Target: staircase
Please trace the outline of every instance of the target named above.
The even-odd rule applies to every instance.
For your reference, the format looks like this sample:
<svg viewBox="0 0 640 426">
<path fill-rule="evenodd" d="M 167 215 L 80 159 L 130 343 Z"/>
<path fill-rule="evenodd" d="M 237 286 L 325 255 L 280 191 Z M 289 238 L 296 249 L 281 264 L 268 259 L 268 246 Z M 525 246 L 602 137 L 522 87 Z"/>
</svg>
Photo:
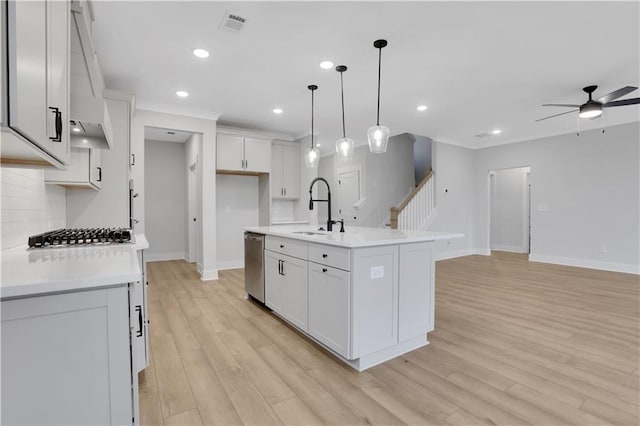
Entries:
<svg viewBox="0 0 640 426">
<path fill-rule="evenodd" d="M 406 198 L 402 202 L 399 206 L 391 208 L 390 217 L 390 225 L 392 229 L 398 229 L 403 231 L 414 230 L 424 230 L 429 227 L 437 215 L 437 211 L 435 207 L 435 190 L 432 170 L 426 176 Z"/>
</svg>

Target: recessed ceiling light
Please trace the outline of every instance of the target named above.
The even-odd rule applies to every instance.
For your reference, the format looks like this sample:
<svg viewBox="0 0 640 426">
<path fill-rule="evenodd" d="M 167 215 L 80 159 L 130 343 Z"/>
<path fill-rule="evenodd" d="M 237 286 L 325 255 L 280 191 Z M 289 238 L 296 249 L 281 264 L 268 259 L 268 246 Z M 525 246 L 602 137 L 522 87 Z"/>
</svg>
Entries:
<svg viewBox="0 0 640 426">
<path fill-rule="evenodd" d="M 417 105 L 417 110 L 420 111 L 425 111 L 429 108 L 425 105 L 419 105 L 418 107 Z"/>
<path fill-rule="evenodd" d="M 179 90 L 180 91 L 176 91 L 176 95 L 180 97 L 188 97 L 189 95 L 189 93 L 185 91 Z"/>
<path fill-rule="evenodd" d="M 316 142 L 316 146 L 319 147 L 322 145 L 318 143 L 317 144 Z"/>
<path fill-rule="evenodd" d="M 501 130 L 499 129 L 493 129 L 491 133 L 495 135 L 500 134 L 501 132 Z"/>
<path fill-rule="evenodd" d="M 74 127 L 71 129 L 75 132 L 81 132 L 81 129 L 77 127 Z"/>
<path fill-rule="evenodd" d="M 333 68 L 334 64 L 332 61 L 324 61 L 320 63 L 320 67 L 324 69 L 329 69 Z"/>
<path fill-rule="evenodd" d="M 86 143 L 87 145 L 88 141 L 87 139 L 83 139 L 82 141 L 85 145 Z"/>
<path fill-rule="evenodd" d="M 284 111 L 280 108 L 274 108 L 273 111 L 273 113 L 278 114 L 282 114 L 283 112 Z"/>
<path fill-rule="evenodd" d="M 197 57 L 201 58 L 205 58 L 209 57 L 210 53 L 206 50 L 199 48 L 197 48 L 193 50 L 193 54 Z"/>
</svg>

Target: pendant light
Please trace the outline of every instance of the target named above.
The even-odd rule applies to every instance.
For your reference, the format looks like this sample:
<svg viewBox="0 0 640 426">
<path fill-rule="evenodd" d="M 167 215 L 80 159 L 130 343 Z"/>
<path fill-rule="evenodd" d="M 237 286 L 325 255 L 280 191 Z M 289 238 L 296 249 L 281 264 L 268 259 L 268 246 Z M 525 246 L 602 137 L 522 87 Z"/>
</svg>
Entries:
<svg viewBox="0 0 640 426">
<path fill-rule="evenodd" d="M 348 161 L 353 158 L 353 153 L 355 142 L 351 139 L 346 137 L 345 126 L 344 100 L 343 79 L 343 72 L 347 70 L 347 67 L 344 65 L 340 65 L 335 68 L 340 73 L 341 83 L 341 93 L 342 115 L 342 119 L 343 137 L 337 140 L 335 144 L 335 147 L 338 159 Z"/>
<path fill-rule="evenodd" d="M 306 167 L 311 168 L 317 168 L 319 161 L 319 150 L 314 147 L 314 108 L 314 91 L 318 89 L 318 85 L 309 85 L 308 88 L 311 92 L 311 147 L 306 149 L 305 152 L 304 159 Z"/>
<path fill-rule="evenodd" d="M 382 39 L 374 41 L 373 46 L 379 50 L 378 89 L 377 114 L 377 124 L 369 128 L 367 132 L 369 146 L 372 153 L 382 153 L 386 152 L 389 136 L 389 129 L 384 126 L 380 126 L 379 118 L 380 112 L 380 91 L 381 69 L 381 50 L 387 45 L 387 41 Z"/>
</svg>

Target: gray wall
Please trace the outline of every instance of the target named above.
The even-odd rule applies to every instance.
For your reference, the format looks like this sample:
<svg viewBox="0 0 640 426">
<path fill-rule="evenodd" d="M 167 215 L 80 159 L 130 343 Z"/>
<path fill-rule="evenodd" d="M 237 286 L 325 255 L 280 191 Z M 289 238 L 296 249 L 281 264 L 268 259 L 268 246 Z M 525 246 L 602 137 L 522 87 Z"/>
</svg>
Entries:
<svg viewBox="0 0 640 426">
<path fill-rule="evenodd" d="M 349 162 L 336 161 L 334 155 L 321 157 L 318 168 L 318 176 L 323 177 L 330 182 L 332 193 L 332 217 L 339 219 L 337 201 L 337 174 L 341 167 L 360 165 L 362 169 L 362 179 L 364 183 L 364 195 L 367 201 L 357 213 L 357 219 L 353 225 L 360 226 L 380 227 L 389 221 L 390 208 L 399 204 L 414 187 L 413 148 L 413 141 L 407 134 L 390 137 L 388 148 L 386 154 L 372 154 L 369 150 L 368 145 L 362 145 L 355 148 L 353 160 Z M 318 209 L 318 223 L 326 223 L 326 206 L 321 203 L 314 208 Z M 318 197 L 323 198 L 327 197 L 322 183 L 315 184 L 319 188 Z"/>
<path fill-rule="evenodd" d="M 412 135 L 415 140 L 413 146 L 413 147 L 415 178 L 415 185 L 419 184 L 433 167 L 432 160 L 432 139 L 430 138 L 413 134 Z"/>
<path fill-rule="evenodd" d="M 488 172 L 493 170 L 531 165 L 532 202 L 531 223 L 532 231 L 530 259 L 606 269 L 638 272 L 640 255 L 640 163 L 640 122 L 607 128 L 604 134 L 599 130 L 583 132 L 578 136 L 574 133 L 483 149 L 476 151 L 475 178 L 475 247 L 485 249 L 489 247 L 489 219 Z M 601 252 L 601 246 L 605 246 L 605 252 Z"/>
<path fill-rule="evenodd" d="M 187 235 L 186 223 L 187 217 L 187 186 L 185 168 L 186 161 L 185 152 L 185 144 L 146 140 L 144 153 L 145 167 L 145 189 L 146 193 L 145 202 L 145 234 L 149 242 L 148 260 L 185 259 Z"/>
</svg>

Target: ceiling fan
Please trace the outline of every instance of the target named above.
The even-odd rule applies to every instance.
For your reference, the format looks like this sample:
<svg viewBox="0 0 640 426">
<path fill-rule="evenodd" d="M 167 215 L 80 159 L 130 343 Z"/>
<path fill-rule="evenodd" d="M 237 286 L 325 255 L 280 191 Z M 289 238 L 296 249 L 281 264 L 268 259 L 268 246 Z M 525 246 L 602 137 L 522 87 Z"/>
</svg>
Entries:
<svg viewBox="0 0 640 426">
<path fill-rule="evenodd" d="M 586 103 L 581 105 L 573 104 L 543 104 L 543 106 L 555 106 L 577 108 L 563 113 L 553 115 L 536 120 L 536 122 L 563 115 L 572 113 L 579 111 L 579 118 L 595 118 L 601 115 L 603 108 L 631 105 L 640 103 L 640 98 L 636 98 L 614 101 L 617 99 L 629 93 L 638 89 L 638 87 L 630 86 L 626 86 L 614 91 L 595 100 L 592 99 L 592 94 L 597 88 L 596 84 L 582 88 L 587 93 L 589 98 Z"/>
</svg>

